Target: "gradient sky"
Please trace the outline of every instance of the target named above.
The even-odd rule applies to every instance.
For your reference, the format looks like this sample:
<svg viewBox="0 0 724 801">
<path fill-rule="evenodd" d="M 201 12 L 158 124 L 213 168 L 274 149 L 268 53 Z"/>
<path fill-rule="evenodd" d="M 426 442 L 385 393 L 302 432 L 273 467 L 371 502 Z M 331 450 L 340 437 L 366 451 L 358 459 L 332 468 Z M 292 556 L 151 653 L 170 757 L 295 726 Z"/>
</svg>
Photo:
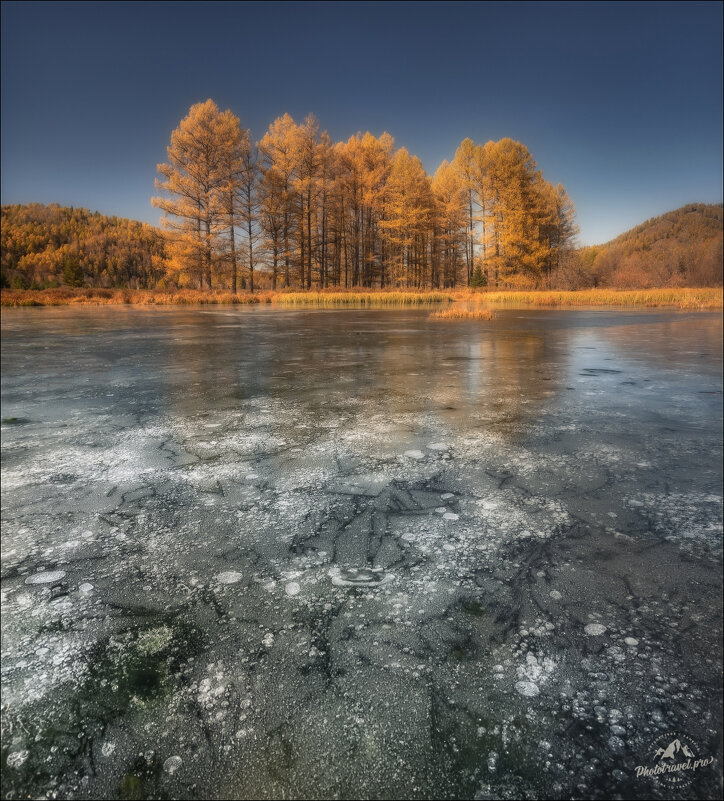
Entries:
<svg viewBox="0 0 724 801">
<path fill-rule="evenodd" d="M 509 136 L 526 144 L 548 180 L 563 183 L 577 206 L 583 245 L 604 241 L 650 217 L 691 202 L 722 202 L 722 3 L 300 3 L 54 3 L 2 2 L 2 203 L 55 202 L 158 223 L 160 214 L 150 206 L 156 164 L 165 159 L 171 131 L 194 103 L 212 97 L 221 108 L 231 108 L 258 141 L 273 118 L 287 111 L 299 120 L 312 111 L 335 141 L 365 130 L 388 133 L 419 157 L 430 174 L 467 136 L 479 142 Z"/>
</svg>

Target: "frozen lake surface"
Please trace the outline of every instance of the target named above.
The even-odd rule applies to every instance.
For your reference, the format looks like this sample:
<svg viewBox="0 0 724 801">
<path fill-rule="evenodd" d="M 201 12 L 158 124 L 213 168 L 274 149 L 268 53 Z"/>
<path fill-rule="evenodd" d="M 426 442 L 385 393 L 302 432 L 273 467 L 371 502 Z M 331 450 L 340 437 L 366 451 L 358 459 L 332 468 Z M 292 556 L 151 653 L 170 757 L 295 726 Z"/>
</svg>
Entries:
<svg viewBox="0 0 724 801">
<path fill-rule="evenodd" d="M 13 798 L 622 798 L 717 797 L 721 792 L 722 315 L 666 311 L 503 310 L 493 322 L 430 322 L 427 310 L 347 310 L 64 308 L 2 310 L 2 796 Z M 663 780 L 636 777 L 635 766 L 655 766 L 655 741 L 682 736 L 719 761 L 682 789 Z"/>
</svg>

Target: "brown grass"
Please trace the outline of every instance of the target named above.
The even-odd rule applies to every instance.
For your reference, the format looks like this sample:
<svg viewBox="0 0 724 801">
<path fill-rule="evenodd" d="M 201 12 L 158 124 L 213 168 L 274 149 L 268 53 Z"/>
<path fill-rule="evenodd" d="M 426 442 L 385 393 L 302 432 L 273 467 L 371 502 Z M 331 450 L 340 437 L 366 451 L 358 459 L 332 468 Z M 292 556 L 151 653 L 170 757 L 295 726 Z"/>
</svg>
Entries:
<svg viewBox="0 0 724 801">
<path fill-rule="evenodd" d="M 666 306 L 684 309 L 720 309 L 723 305 L 723 288 L 667 288 L 663 289 L 629 290 L 597 289 L 570 291 L 528 291 L 524 292 L 504 291 L 479 292 L 474 299 L 479 302 L 502 304 L 530 304 L 536 306 L 612 306 L 635 307 L 659 307 Z M 471 299 L 468 294 L 459 299 Z"/>
<path fill-rule="evenodd" d="M 263 292 L 252 294 L 247 292 L 236 294 L 226 291 L 204 291 L 184 289 L 175 291 L 114 289 L 82 289 L 61 288 L 42 290 L 3 290 L 0 296 L 0 306 L 48 306 L 71 305 L 182 305 L 209 304 L 250 304 L 269 303 L 273 293 Z"/>
<path fill-rule="evenodd" d="M 450 302 L 454 299 L 449 293 L 417 291 L 395 291 L 375 290 L 362 292 L 353 290 L 295 291 L 263 291 L 253 294 L 246 292 L 235 294 L 229 291 L 170 290 L 86 289 L 60 288 L 43 290 L 3 290 L 0 296 L 0 304 L 4 306 L 112 305 L 151 305 L 248 304 L 271 303 L 283 305 L 321 306 L 362 305 L 402 306 Z"/>
<path fill-rule="evenodd" d="M 479 309 L 469 310 L 458 308 L 449 308 L 449 309 L 437 311 L 430 314 L 430 319 L 444 319 L 449 320 L 453 319 L 458 320 L 464 319 L 469 320 L 492 320 L 495 316 L 494 312 L 487 309 Z"/>
<path fill-rule="evenodd" d="M 247 292 L 179 290 L 79 289 L 71 288 L 20 290 L 4 289 L 0 295 L 0 306 L 114 305 L 142 305 L 253 304 L 268 303 L 297 306 L 342 306 L 349 305 L 404 306 L 445 303 L 455 300 L 505 304 L 523 304 L 564 307 L 587 306 L 649 307 L 669 306 L 684 309 L 720 309 L 724 305 L 722 288 L 678 288 L 635 290 L 596 289 L 572 291 L 475 291 L 460 289 L 447 291 L 341 290 L 306 291 L 261 291 L 254 294 Z M 465 312 L 451 309 L 435 316 L 441 319 L 489 319 L 475 316 L 476 312 Z"/>
<path fill-rule="evenodd" d="M 274 297 L 273 302 L 277 304 L 288 305 L 318 305 L 323 306 L 334 305 L 374 305 L 401 306 L 451 302 L 454 298 L 448 293 L 433 291 L 392 291 L 379 290 L 375 291 L 322 291 L 292 292 L 280 293 Z"/>
</svg>

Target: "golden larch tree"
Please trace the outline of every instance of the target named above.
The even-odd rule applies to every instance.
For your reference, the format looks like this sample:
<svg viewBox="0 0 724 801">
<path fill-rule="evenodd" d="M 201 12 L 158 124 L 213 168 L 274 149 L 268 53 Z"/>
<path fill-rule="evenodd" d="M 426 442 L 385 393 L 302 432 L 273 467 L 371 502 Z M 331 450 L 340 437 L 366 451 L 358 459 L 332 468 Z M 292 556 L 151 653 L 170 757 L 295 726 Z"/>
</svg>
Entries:
<svg viewBox="0 0 724 801">
<path fill-rule="evenodd" d="M 210 99 L 202 103 L 195 104 L 171 136 L 171 142 L 167 149 L 168 163 L 159 164 L 157 169 L 162 177 L 156 180 L 156 187 L 166 194 L 152 199 L 152 204 L 164 211 L 164 226 L 175 235 L 171 239 L 174 256 L 187 271 L 197 276 L 200 288 L 212 288 L 212 276 L 218 245 L 218 238 L 224 227 L 224 204 L 221 198 L 226 179 L 224 168 L 224 144 L 227 140 L 229 120 L 222 115 L 214 101 Z"/>
</svg>

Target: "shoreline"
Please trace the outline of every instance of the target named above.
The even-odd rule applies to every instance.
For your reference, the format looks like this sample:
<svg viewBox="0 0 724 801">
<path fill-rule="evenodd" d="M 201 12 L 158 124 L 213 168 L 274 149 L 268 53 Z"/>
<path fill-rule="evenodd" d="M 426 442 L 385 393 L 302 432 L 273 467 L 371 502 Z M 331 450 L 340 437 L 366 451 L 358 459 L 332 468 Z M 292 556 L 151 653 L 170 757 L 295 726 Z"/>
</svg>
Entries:
<svg viewBox="0 0 724 801">
<path fill-rule="evenodd" d="M 667 307 L 692 310 L 715 310 L 724 308 L 724 294 L 721 287 L 698 288 L 666 288 L 633 290 L 593 289 L 567 291 L 545 290 L 526 291 L 453 289 L 445 290 L 316 290 L 239 292 L 235 294 L 229 291 L 96 289 L 63 288 L 38 290 L 3 289 L 0 293 L 0 307 L 16 307 L 81 305 L 85 306 L 118 305 L 167 306 L 202 305 L 246 305 L 269 304 L 284 306 L 340 306 L 365 305 L 400 307 L 456 303 L 490 304 L 495 307 L 522 305 L 557 308 L 590 306 L 609 307 Z"/>
</svg>

